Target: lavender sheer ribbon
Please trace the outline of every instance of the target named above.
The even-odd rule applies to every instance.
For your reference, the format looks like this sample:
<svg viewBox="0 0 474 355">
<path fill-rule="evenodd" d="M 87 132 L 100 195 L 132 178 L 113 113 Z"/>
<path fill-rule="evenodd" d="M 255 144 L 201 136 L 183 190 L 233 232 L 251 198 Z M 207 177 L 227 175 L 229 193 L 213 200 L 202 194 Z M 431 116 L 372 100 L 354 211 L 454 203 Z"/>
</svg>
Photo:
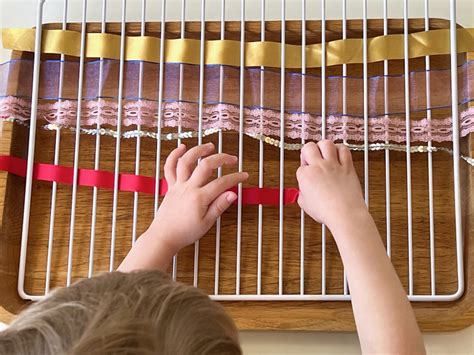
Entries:
<svg viewBox="0 0 474 355">
<path fill-rule="evenodd" d="M 439 142 L 452 140 L 451 95 L 449 86 L 450 70 L 441 68 L 430 71 L 431 87 L 431 107 L 426 107 L 426 86 L 427 71 L 414 71 L 410 73 L 411 98 L 411 141 L 426 142 L 430 140 Z M 386 141 L 402 143 L 406 140 L 404 109 L 404 75 L 392 75 L 385 77 L 378 75 L 369 77 L 369 142 Z M 81 126 L 85 127 L 97 125 L 116 126 L 118 109 L 117 84 L 119 66 L 117 61 L 108 59 L 103 62 L 102 83 L 99 82 L 100 61 L 90 61 L 85 66 L 85 77 L 83 91 Z M 265 69 L 265 101 L 263 107 L 259 106 L 261 68 L 247 68 L 245 84 L 244 130 L 246 134 L 280 137 L 280 73 L 269 69 Z M 44 61 L 41 66 L 39 119 L 62 126 L 75 126 L 77 107 L 77 88 L 78 62 L 65 62 L 63 96 L 59 97 L 59 74 L 61 63 L 57 61 Z M 328 76 L 327 81 L 327 137 L 334 140 L 344 140 L 362 141 L 364 132 L 362 87 L 363 79 L 357 76 L 345 78 L 347 87 L 347 114 L 342 115 L 342 76 Z M 314 75 L 306 75 L 306 112 L 300 112 L 301 90 L 301 73 L 287 72 L 285 102 L 286 110 L 285 133 L 287 137 L 295 139 L 303 138 L 317 140 L 321 138 L 322 118 L 319 111 L 321 106 L 321 77 Z M 239 68 L 224 67 L 224 102 L 219 102 L 220 67 L 212 65 L 205 68 L 205 82 L 203 116 L 203 129 L 239 130 Z M 183 99 L 178 102 L 179 82 L 179 64 L 166 63 L 163 91 L 162 121 L 163 127 L 175 127 L 179 125 L 188 129 L 197 130 L 199 66 L 184 64 Z M 125 68 L 122 124 L 128 127 L 140 124 L 144 128 L 156 127 L 158 114 L 158 64 L 144 63 L 144 77 L 142 97 L 138 99 L 139 62 L 126 62 Z M 32 66 L 31 60 L 13 60 L 0 66 L 0 119 L 28 120 L 30 116 L 30 105 Z M 470 61 L 459 66 L 460 133 L 463 137 L 474 130 L 474 107 L 466 105 L 473 100 L 474 61 Z M 388 83 L 389 107 L 384 107 L 384 78 Z M 433 120 L 426 120 L 426 110 L 431 110 Z M 103 89 L 99 97 L 99 83 Z"/>
<path fill-rule="evenodd" d="M 451 105 L 451 95 L 449 85 L 450 69 L 430 70 L 431 88 L 431 107 L 426 106 L 426 71 L 412 71 L 410 75 L 411 111 L 416 119 L 416 113 L 431 110 L 434 116 L 439 112 L 444 118 Z M 385 112 L 384 103 L 384 75 L 370 76 L 368 82 L 369 102 L 369 117 L 379 117 L 385 115 L 404 115 L 404 75 L 388 75 L 387 80 L 388 84 L 389 106 Z M 59 98 L 59 83 L 60 61 L 44 61 L 41 66 L 40 99 L 53 101 L 77 99 L 77 82 L 79 66 L 77 62 L 65 62 L 63 95 Z M 260 107 L 260 68 L 246 68 L 245 73 L 245 107 L 249 109 L 262 108 L 266 110 L 279 111 L 280 99 L 280 73 L 269 69 L 265 69 L 265 98 L 264 107 Z M 239 105 L 239 68 L 231 67 L 224 67 L 224 91 L 223 102 L 219 102 L 220 66 L 210 65 L 205 68 L 204 105 L 222 104 Z M 0 65 L 0 97 L 10 96 L 27 99 L 31 96 L 31 91 L 33 64 L 31 60 L 13 60 Z M 158 64 L 144 62 L 144 80 L 142 97 L 138 99 L 139 62 L 126 62 L 124 76 L 124 99 L 128 101 L 141 100 L 156 101 L 158 96 Z M 363 117 L 363 77 L 346 77 L 347 93 L 347 117 Z M 460 105 L 474 101 L 474 61 L 469 61 L 458 67 Z M 103 64 L 102 98 L 117 100 L 118 84 L 119 61 L 106 59 Z M 328 115 L 342 116 L 342 76 L 329 76 L 326 83 L 327 91 L 326 111 Z M 286 90 L 285 105 L 287 113 L 301 113 L 301 74 L 289 72 L 286 78 Z M 306 75 L 306 113 L 316 116 L 320 115 L 321 99 L 321 78 L 316 75 Z M 85 101 L 95 100 L 99 98 L 99 79 L 100 61 L 90 61 L 85 66 L 83 96 Z M 183 103 L 198 103 L 199 66 L 184 64 Z M 179 64 L 167 63 L 165 69 L 163 98 L 165 102 L 174 102 L 178 100 L 179 84 Z"/>
</svg>

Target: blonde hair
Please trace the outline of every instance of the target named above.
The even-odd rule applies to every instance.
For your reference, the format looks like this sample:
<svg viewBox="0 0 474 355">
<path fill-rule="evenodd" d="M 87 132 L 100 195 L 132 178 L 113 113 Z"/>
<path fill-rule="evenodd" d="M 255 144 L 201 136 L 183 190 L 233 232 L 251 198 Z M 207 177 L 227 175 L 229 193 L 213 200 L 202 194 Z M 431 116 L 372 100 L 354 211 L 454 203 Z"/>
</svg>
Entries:
<svg viewBox="0 0 474 355">
<path fill-rule="evenodd" d="M 223 308 L 198 289 L 174 282 L 166 274 L 156 271 L 142 271 L 130 273 L 115 272 L 80 281 L 68 288 L 62 288 L 54 291 L 44 300 L 30 306 L 14 321 L 8 329 L 0 333 L 0 353 L 41 354 L 108 354 L 112 353 L 131 354 L 241 354 L 236 327 Z"/>
</svg>

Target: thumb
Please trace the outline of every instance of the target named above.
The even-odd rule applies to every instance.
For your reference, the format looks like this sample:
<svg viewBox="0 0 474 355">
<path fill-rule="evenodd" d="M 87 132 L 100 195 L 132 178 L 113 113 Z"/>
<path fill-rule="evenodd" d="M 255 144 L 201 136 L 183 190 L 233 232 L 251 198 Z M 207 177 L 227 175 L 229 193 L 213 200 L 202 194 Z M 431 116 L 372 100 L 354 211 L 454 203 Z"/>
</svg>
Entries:
<svg viewBox="0 0 474 355">
<path fill-rule="evenodd" d="M 237 194 L 231 191 L 226 191 L 217 197 L 209 207 L 206 217 L 207 219 L 212 221 L 212 222 L 216 221 L 218 217 L 222 215 L 230 206 L 237 198 Z"/>
</svg>

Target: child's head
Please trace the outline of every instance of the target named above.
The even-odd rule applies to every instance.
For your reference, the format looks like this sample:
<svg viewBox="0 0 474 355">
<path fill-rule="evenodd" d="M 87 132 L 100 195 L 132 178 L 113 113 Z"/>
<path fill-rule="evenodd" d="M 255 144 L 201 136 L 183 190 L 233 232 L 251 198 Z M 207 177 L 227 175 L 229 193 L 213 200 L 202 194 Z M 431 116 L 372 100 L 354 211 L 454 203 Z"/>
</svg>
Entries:
<svg viewBox="0 0 474 355">
<path fill-rule="evenodd" d="M 241 354 L 236 327 L 231 319 L 220 305 L 211 301 L 207 295 L 197 289 L 174 282 L 165 274 L 157 271 L 143 271 L 131 273 L 111 273 L 78 282 L 70 287 L 59 289 L 51 293 L 46 299 L 31 306 L 14 321 L 9 328 L 0 334 L 0 353 L 45 354 L 57 353 L 78 354 L 105 354 L 110 353 L 135 354 Z"/>
</svg>

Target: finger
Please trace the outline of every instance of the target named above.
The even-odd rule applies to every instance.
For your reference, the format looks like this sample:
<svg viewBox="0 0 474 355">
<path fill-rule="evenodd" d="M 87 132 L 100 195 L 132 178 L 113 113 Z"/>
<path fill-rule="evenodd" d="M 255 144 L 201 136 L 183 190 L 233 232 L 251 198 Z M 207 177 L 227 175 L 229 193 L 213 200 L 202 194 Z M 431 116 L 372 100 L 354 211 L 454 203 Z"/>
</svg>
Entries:
<svg viewBox="0 0 474 355">
<path fill-rule="evenodd" d="M 164 170 L 165 178 L 167 182 L 168 186 L 169 186 L 173 185 L 176 181 L 176 171 L 178 160 L 186 151 L 186 147 L 183 143 L 175 149 L 170 153 L 164 165 Z"/>
<path fill-rule="evenodd" d="M 205 196 L 208 196 L 210 201 L 212 201 L 220 195 L 227 190 L 248 179 L 248 173 L 244 172 L 239 172 L 230 174 L 221 177 L 210 182 L 203 187 Z"/>
<path fill-rule="evenodd" d="M 196 146 L 189 150 L 178 160 L 176 177 L 177 181 L 183 182 L 188 180 L 196 166 L 198 159 L 211 154 L 214 150 L 214 145 L 211 143 L 207 143 L 207 144 Z"/>
<path fill-rule="evenodd" d="M 301 193 L 298 196 L 297 202 L 300 208 L 303 209 L 304 209 L 304 199 Z"/>
<path fill-rule="evenodd" d="M 207 183 L 212 174 L 214 170 L 224 165 L 232 165 L 237 163 L 238 157 L 223 153 L 222 153 L 220 154 L 214 154 L 202 160 L 195 169 L 191 176 L 189 180 L 192 184 L 198 186 L 202 186 Z"/>
<path fill-rule="evenodd" d="M 308 142 L 310 143 L 305 144 L 302 149 L 301 152 L 301 162 L 306 164 L 304 165 L 308 165 L 314 164 L 323 159 L 320 151 L 318 145 L 313 142 Z"/>
<path fill-rule="evenodd" d="M 300 180 L 302 180 L 304 172 L 304 171 L 306 168 L 302 166 L 301 166 L 297 169 L 296 173 L 296 177 L 299 184 L 300 182 Z"/>
<path fill-rule="evenodd" d="M 337 161 L 337 151 L 336 147 L 334 143 L 328 140 L 323 140 L 317 143 L 322 156 L 324 160 Z"/>
<path fill-rule="evenodd" d="M 337 147 L 338 157 L 339 163 L 343 166 L 348 166 L 352 165 L 352 156 L 350 150 L 345 145 L 341 144 L 337 144 L 336 147 Z"/>
<path fill-rule="evenodd" d="M 308 165 L 308 164 L 303 154 L 303 151 L 301 151 L 300 154 L 300 166 L 304 166 Z"/>
<path fill-rule="evenodd" d="M 233 192 L 227 191 L 218 196 L 209 207 L 208 212 L 207 210 L 206 218 L 212 223 L 216 221 L 218 217 L 222 215 L 230 206 L 236 199 L 237 195 Z"/>
</svg>

